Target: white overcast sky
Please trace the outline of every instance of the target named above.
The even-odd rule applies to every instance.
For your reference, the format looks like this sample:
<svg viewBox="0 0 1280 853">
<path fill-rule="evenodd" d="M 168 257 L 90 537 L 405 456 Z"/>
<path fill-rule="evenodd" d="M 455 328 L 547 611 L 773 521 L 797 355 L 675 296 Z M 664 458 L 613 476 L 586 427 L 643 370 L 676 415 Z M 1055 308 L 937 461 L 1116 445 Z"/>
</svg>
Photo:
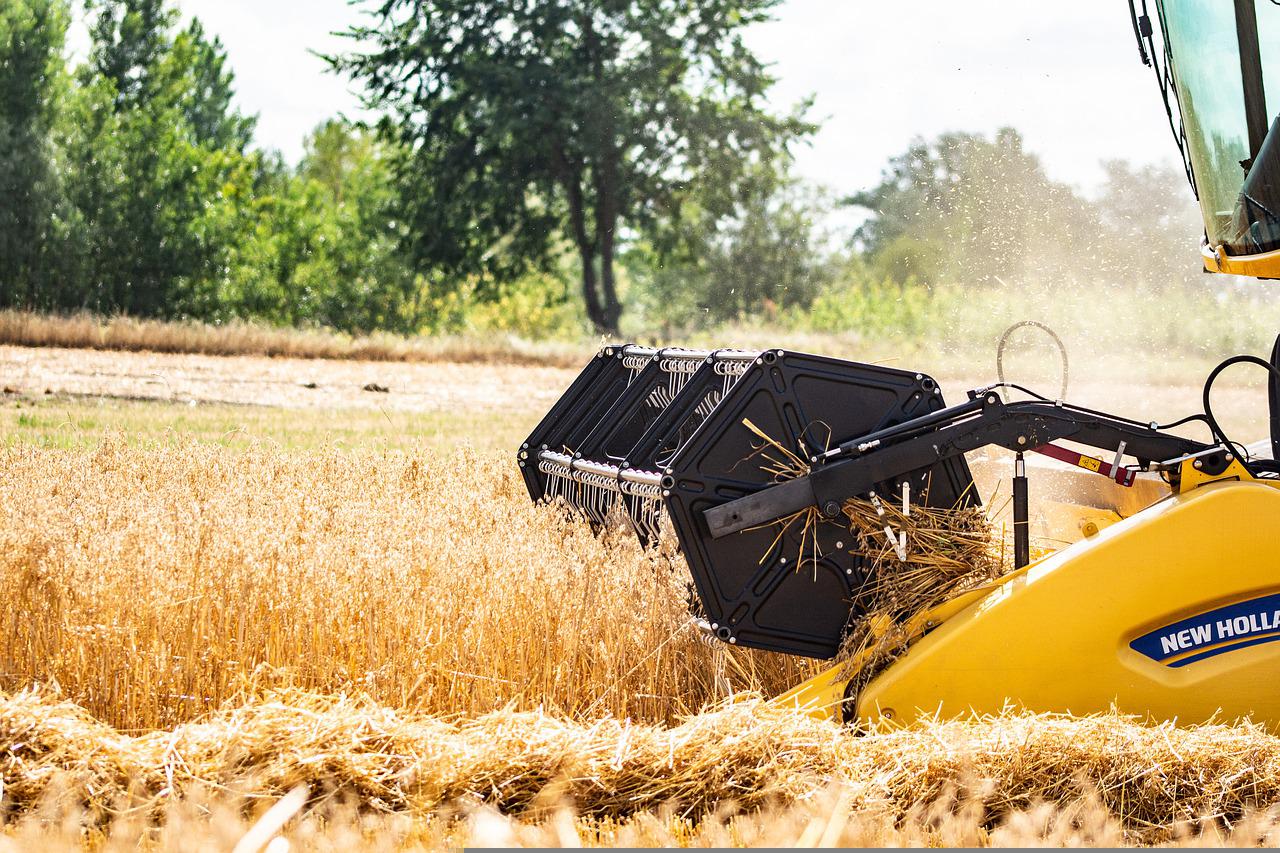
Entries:
<svg viewBox="0 0 1280 853">
<path fill-rule="evenodd" d="M 1073 0 L 1067 3 L 955 0 L 786 0 L 777 10 L 776 20 L 750 32 L 749 43 L 774 66 L 776 106 L 783 109 L 809 93 L 817 96 L 813 114 L 823 125 L 812 144 L 797 151 L 800 174 L 843 193 L 873 185 L 888 159 L 915 138 L 950 130 L 991 131 L 1007 123 L 1023 131 L 1029 148 L 1041 155 L 1051 176 L 1091 191 L 1100 179 L 1099 160 L 1110 158 L 1174 163 L 1174 148 L 1152 74 L 1139 61 L 1124 0 Z M 323 62 L 308 51 L 340 51 L 347 42 L 332 35 L 360 19 L 360 10 L 341 0 L 177 0 L 185 16 L 196 15 L 225 43 L 236 78 L 241 110 L 258 114 L 257 141 L 296 160 L 308 130 L 336 113 L 359 115 L 358 100 L 343 80 L 325 72 Z M 84 44 L 81 33 L 73 35 L 72 45 Z"/>
</svg>

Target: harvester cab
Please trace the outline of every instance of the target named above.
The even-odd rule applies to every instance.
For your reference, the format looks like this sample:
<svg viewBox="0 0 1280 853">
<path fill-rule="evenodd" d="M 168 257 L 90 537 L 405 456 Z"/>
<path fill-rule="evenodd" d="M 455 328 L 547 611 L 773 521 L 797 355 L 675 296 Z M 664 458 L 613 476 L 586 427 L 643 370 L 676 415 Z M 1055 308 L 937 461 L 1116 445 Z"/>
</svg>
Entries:
<svg viewBox="0 0 1280 853">
<path fill-rule="evenodd" d="M 1185 0 L 1143 0 L 1140 8 L 1129 2 L 1142 61 L 1153 68 L 1188 178 L 1200 204 L 1204 223 L 1203 261 L 1206 271 L 1267 278 L 1280 278 L 1280 125 L 1276 118 L 1280 113 L 1280 6 L 1270 0 L 1236 0 L 1213 3 Z"/>
</svg>

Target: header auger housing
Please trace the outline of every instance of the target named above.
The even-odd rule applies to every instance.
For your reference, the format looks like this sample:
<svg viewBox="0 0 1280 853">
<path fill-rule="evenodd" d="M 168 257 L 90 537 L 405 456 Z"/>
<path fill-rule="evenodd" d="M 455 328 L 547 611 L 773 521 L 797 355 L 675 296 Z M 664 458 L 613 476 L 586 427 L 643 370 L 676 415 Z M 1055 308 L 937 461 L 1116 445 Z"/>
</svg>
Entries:
<svg viewBox="0 0 1280 853">
<path fill-rule="evenodd" d="M 597 525 L 622 513 L 646 544 L 674 532 L 707 618 L 705 627 L 726 643 L 819 658 L 834 658 L 851 631 L 896 632 L 893 662 L 871 665 L 863 650 L 782 697 L 817 715 L 863 721 L 907 722 L 921 715 L 997 713 L 1010 703 L 1033 710 L 1082 713 L 1120 710 L 1157 719 L 1203 720 L 1213 713 L 1280 723 L 1280 574 L 1272 539 L 1280 517 L 1280 468 L 1268 457 L 1280 443 L 1280 342 L 1269 361 L 1242 355 L 1223 362 L 1205 384 L 1206 412 L 1168 426 L 1140 422 L 1043 398 L 1007 402 L 994 386 L 976 389 L 962 403 L 948 407 L 936 382 L 924 373 L 776 349 L 703 351 L 617 346 L 602 349 L 521 447 L 518 460 L 534 500 L 561 502 Z M 871 572 L 869 549 L 842 517 L 853 499 L 943 510 L 981 506 L 966 455 L 992 446 L 1012 451 L 1013 560 L 1001 577 L 883 623 L 884 615 L 863 609 L 869 574 L 884 575 L 886 562 Z M 1247 448 L 1225 436 L 1208 407 L 1209 386 L 1224 367 L 1244 361 L 1262 366 L 1271 374 L 1272 436 Z M 1079 522 L 1070 534 L 1044 546 L 1033 562 L 1028 542 L 1032 478 L 1043 478 L 1075 497 L 1044 499 Z M 1170 431 L 1195 420 L 1209 428 L 1208 442 Z"/>
</svg>

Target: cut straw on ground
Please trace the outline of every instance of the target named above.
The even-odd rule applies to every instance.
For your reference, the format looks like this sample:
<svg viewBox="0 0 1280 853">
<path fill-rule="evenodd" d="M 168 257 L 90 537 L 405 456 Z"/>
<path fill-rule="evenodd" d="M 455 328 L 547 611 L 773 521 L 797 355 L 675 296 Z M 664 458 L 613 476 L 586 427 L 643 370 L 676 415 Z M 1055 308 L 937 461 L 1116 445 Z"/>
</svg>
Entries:
<svg viewBox="0 0 1280 853">
<path fill-rule="evenodd" d="M 950 798 L 976 802 L 987 825 L 1043 802 L 1065 807 L 1093 797 L 1126 831 L 1152 841 L 1169 837 L 1179 822 L 1209 820 L 1225 826 L 1280 801 L 1280 740 L 1253 726 L 1147 727 L 1113 715 L 1076 719 L 1045 715 L 1014 715 L 987 720 L 931 723 L 909 730 L 864 735 L 753 699 L 706 711 L 671 727 L 643 725 L 615 717 L 580 723 L 543 713 L 503 711 L 457 722 L 387 708 L 365 699 L 294 691 L 264 692 L 194 723 L 138 736 L 120 734 L 75 706 L 31 690 L 0 698 L 0 775 L 10 810 L 35 809 L 57 784 L 105 820 L 126 800 L 141 808 L 159 808 L 166 798 L 210 788 L 274 800 L 304 785 L 321 798 L 343 798 L 371 811 L 428 813 L 448 804 L 488 805 L 503 812 L 534 816 L 568 803 L 582 816 L 617 819 L 667 806 L 694 820 L 728 806 L 739 810 L 815 800 L 834 785 L 846 793 L 851 810 L 885 810 L 901 819 L 918 805 Z"/>
</svg>

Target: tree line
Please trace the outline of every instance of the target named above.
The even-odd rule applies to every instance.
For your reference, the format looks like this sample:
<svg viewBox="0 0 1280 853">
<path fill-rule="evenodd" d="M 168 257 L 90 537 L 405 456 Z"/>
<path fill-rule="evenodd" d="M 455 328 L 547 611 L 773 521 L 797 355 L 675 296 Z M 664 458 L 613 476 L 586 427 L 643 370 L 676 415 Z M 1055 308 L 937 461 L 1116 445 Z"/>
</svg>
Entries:
<svg viewBox="0 0 1280 853">
<path fill-rule="evenodd" d="M 296 165 L 254 145 L 255 117 L 239 112 L 225 48 L 194 19 L 184 24 L 167 0 L 88 0 L 85 10 L 91 44 L 84 62 L 68 59 L 69 0 L 10 0 L 0 8 L 0 307 L 332 327 L 347 331 L 433 332 L 482 327 L 542 332 L 570 327 L 616 333 L 626 311 L 668 329 L 807 311 L 821 295 L 858 281 L 924 290 L 952 283 L 1107 276 L 1140 285 L 1185 280 L 1194 268 L 1196 221 L 1189 194 L 1171 169 L 1106 163 L 1107 181 L 1092 198 L 1050 178 L 1013 129 L 918 140 L 889 163 L 878 186 L 838 199 L 793 177 L 791 152 L 815 131 L 807 102 L 779 110 L 771 100 L 772 74 L 741 38 L 746 28 L 771 16 L 779 0 L 632 0 L 559 0 L 531 4 L 509 0 L 380 0 L 367 24 L 350 30 L 351 50 L 327 59 L 360 90 L 378 120 L 366 128 L 335 117 L 313 130 Z M 833 240 L 822 224 L 840 206 L 856 208 L 864 219 L 851 241 Z"/>
<path fill-rule="evenodd" d="M 405 329 L 413 314 L 411 272 L 397 257 L 399 234 L 387 210 L 392 186 L 384 151 L 373 134 L 334 120 L 311 134 L 301 163 L 291 167 L 276 153 L 253 148 L 254 117 L 241 114 L 234 105 L 233 76 L 222 45 L 195 20 L 180 28 L 176 11 L 162 0 L 90 3 L 87 8 L 91 45 L 86 61 L 71 68 L 64 47 L 71 11 L 64 0 L 11 0 L 0 9 L 0 249 L 0 304 L 41 311 L 85 310 L 148 317 L 186 317 L 217 322 L 240 316 L 283 324 L 314 323 L 349 329 Z"/>
</svg>

